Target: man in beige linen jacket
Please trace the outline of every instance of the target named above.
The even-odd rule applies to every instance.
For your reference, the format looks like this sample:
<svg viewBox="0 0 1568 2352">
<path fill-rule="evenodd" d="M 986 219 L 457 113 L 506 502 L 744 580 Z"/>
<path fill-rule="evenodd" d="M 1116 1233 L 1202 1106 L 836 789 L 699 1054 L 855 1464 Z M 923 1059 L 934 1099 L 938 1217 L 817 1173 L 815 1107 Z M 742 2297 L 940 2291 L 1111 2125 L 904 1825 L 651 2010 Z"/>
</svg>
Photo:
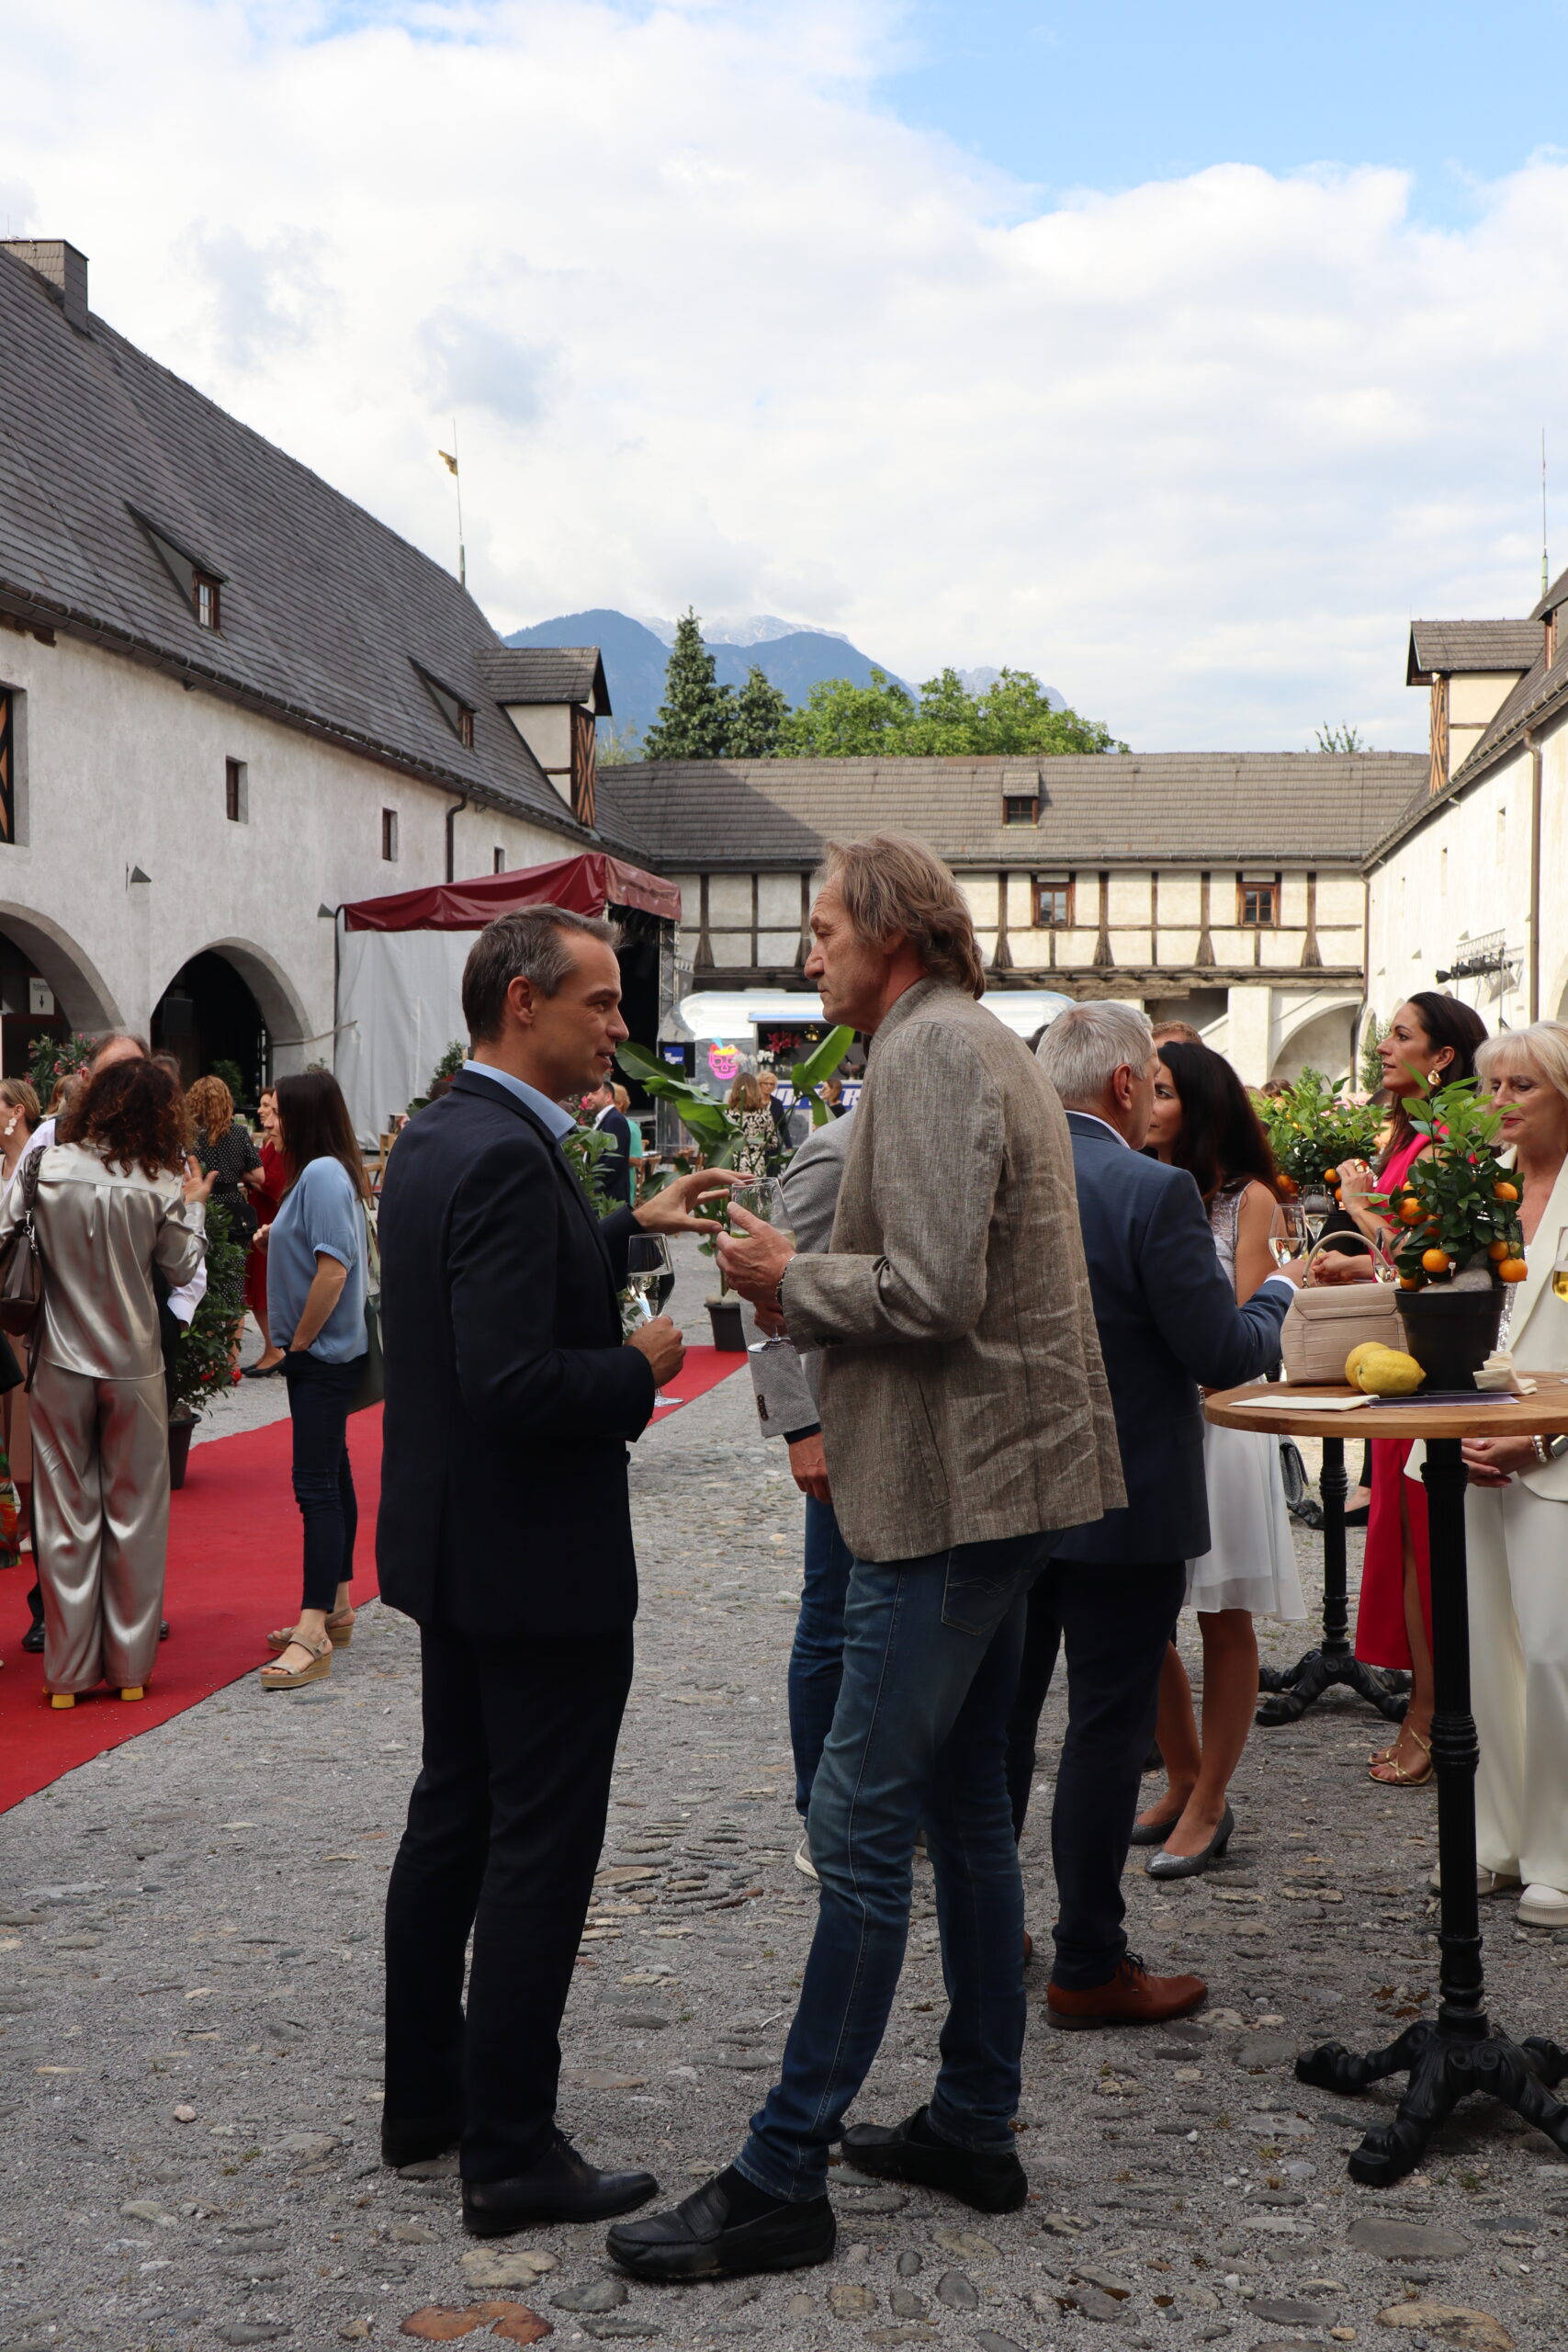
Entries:
<svg viewBox="0 0 1568 2352">
<path fill-rule="evenodd" d="M 1013 2142 L 1024 2024 L 1022 1894 L 1004 1772 L 1006 1724 L 1017 1679 L 1027 1594 L 1060 1532 L 1124 1501 L 1114 1423 L 1092 1313 L 1064 1112 L 1028 1048 L 976 1001 L 985 981 L 967 906 L 950 872 L 918 843 L 882 835 L 831 854 L 805 973 L 820 987 L 826 1016 L 872 1035 L 867 1079 L 855 1116 L 829 1252 L 795 1255 L 777 1232 L 738 1212 L 741 1232 L 717 1244 L 728 1281 L 802 1345 L 822 1349 L 820 1408 L 831 1493 L 852 1554 L 840 1698 L 811 1792 L 807 1835 L 822 1888 L 818 1923 L 782 2070 L 737 2161 L 670 2213 L 616 2226 L 609 2242 L 616 2261 L 644 2277 L 694 2279 L 826 2260 L 835 2234 L 826 2188 L 829 2148 L 839 2140 L 856 2166 L 946 2189 L 982 2211 L 1016 2211 L 1028 2190 Z M 842 2123 L 881 2043 L 901 1966 L 908 1920 L 911 1848 L 923 1821 L 935 1876 L 951 2009 L 942 2032 L 942 2067 L 927 2105 L 894 2128 Z"/>
</svg>

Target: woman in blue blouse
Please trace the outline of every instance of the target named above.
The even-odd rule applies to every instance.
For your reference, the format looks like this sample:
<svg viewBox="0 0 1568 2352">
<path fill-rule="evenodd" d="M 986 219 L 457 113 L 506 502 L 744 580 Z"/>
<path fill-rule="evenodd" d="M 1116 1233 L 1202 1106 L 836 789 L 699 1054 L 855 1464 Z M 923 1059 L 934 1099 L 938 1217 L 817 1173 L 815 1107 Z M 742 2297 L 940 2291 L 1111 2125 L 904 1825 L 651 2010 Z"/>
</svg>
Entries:
<svg viewBox="0 0 1568 2352">
<path fill-rule="evenodd" d="M 293 1436 L 292 1483 L 303 1523 L 303 1600 L 298 1623 L 267 1636 L 276 1662 L 260 1670 L 261 1685 L 270 1690 L 297 1689 L 330 1674 L 333 1645 L 346 1645 L 354 1626 L 350 1589 L 358 1512 L 346 1442 L 346 1419 L 365 1369 L 368 1183 L 344 1096 L 330 1072 L 310 1071 L 279 1080 L 275 1090 L 280 1149 L 296 1174 L 266 1234 L 268 1316 L 275 1344 L 283 1349 Z"/>
</svg>

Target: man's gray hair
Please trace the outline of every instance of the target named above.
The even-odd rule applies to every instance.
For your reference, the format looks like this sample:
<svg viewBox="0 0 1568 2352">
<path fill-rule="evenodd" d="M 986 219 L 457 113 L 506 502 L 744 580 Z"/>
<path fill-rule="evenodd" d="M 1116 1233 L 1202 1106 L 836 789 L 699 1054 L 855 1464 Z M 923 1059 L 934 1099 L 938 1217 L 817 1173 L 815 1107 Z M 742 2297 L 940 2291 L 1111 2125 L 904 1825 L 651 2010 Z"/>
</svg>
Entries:
<svg viewBox="0 0 1568 2352">
<path fill-rule="evenodd" d="M 1111 1001 L 1096 1001 L 1073 1005 L 1055 1017 L 1036 1047 L 1036 1057 L 1065 1105 L 1089 1109 L 1102 1101 L 1116 1069 L 1125 1064 L 1141 1079 L 1154 1050 L 1151 1024 L 1141 1009 Z"/>
<path fill-rule="evenodd" d="M 467 960 L 461 985 L 462 1008 L 471 1042 L 492 1042 L 501 1033 L 508 989 L 513 978 L 526 978 L 535 993 L 546 999 L 557 994 L 575 965 L 572 938 L 584 935 L 618 949 L 619 935 L 615 926 L 602 919 L 585 916 L 550 903 L 543 903 L 497 918 L 481 931 Z"/>
</svg>

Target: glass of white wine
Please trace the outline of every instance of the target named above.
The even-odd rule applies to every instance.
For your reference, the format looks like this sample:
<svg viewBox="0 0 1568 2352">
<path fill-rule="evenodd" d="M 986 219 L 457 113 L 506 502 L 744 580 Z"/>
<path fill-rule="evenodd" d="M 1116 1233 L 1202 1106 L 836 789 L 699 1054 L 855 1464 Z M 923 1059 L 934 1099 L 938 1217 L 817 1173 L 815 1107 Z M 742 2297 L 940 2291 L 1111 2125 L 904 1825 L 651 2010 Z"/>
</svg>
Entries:
<svg viewBox="0 0 1568 2352">
<path fill-rule="evenodd" d="M 1325 1189 L 1315 1188 L 1301 1194 L 1297 1204 L 1301 1211 L 1309 1246 L 1314 1247 L 1335 1205 Z"/>
<path fill-rule="evenodd" d="M 1268 1245 L 1277 1265 L 1281 1267 L 1303 1255 L 1307 1243 L 1306 1221 L 1302 1204 L 1294 1200 L 1279 1204 L 1273 1212 Z"/>
<path fill-rule="evenodd" d="M 778 1179 L 757 1179 L 735 1188 L 730 1194 L 730 1205 L 740 1207 L 770 1226 L 793 1246 L 796 1240 L 785 1204 L 784 1187 Z M 776 1347 L 789 1344 L 781 1332 L 765 1337 L 763 1347 Z"/>
<path fill-rule="evenodd" d="M 1553 1266 L 1551 1279 L 1553 1293 L 1559 1299 L 1568 1302 L 1568 1227 L 1560 1238 L 1560 1244 Z"/>
<path fill-rule="evenodd" d="M 638 1233 L 630 1237 L 627 1245 L 626 1287 L 635 1295 L 645 1323 L 657 1319 L 654 1294 L 671 1271 L 668 1241 L 659 1234 Z M 668 1396 L 656 1387 L 654 1407 L 678 1401 Z"/>
</svg>

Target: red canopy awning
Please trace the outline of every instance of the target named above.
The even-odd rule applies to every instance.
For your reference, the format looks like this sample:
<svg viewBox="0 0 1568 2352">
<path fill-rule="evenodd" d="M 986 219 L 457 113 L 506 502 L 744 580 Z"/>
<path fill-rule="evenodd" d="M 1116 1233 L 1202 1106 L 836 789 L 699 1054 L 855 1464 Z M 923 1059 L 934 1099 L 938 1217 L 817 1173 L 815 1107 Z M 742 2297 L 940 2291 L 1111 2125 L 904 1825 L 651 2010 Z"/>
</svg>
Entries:
<svg viewBox="0 0 1568 2352">
<path fill-rule="evenodd" d="M 498 916 L 532 905 L 550 902 L 578 914 L 601 915 L 607 905 L 630 907 L 674 922 L 681 919 L 681 894 L 676 885 L 602 853 L 588 853 L 527 869 L 404 891 L 346 905 L 341 910 L 349 931 L 479 930 Z"/>
</svg>

